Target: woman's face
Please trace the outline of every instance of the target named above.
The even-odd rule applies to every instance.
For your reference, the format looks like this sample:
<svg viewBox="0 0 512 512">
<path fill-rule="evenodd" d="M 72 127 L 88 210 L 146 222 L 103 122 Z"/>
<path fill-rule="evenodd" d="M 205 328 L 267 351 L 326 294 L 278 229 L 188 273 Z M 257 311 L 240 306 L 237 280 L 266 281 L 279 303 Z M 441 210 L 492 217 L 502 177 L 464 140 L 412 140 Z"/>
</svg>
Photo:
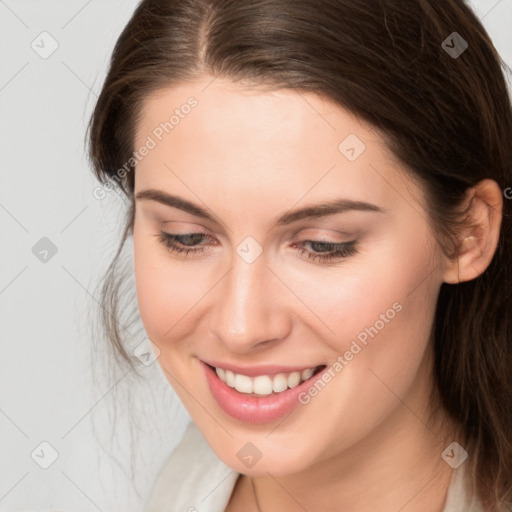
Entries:
<svg viewBox="0 0 512 512">
<path fill-rule="evenodd" d="M 133 232 L 137 291 L 140 314 L 150 340 L 158 347 L 160 367 L 212 448 L 225 463 L 241 473 L 280 475 L 299 471 L 334 457 L 349 463 L 359 447 L 370 449 L 371 442 L 393 431 L 402 435 L 423 426 L 432 378 L 430 335 L 438 290 L 443 280 L 444 259 L 428 225 L 421 192 L 388 150 L 381 136 L 345 110 L 315 94 L 242 88 L 226 80 L 208 78 L 161 91 L 146 101 L 136 132 L 135 148 L 140 158 L 135 174 L 136 213 Z M 227 385 L 206 364 L 220 368 Z M 164 243 L 173 244 L 186 252 L 172 252 Z M 313 377 L 306 369 L 324 369 Z"/>
</svg>

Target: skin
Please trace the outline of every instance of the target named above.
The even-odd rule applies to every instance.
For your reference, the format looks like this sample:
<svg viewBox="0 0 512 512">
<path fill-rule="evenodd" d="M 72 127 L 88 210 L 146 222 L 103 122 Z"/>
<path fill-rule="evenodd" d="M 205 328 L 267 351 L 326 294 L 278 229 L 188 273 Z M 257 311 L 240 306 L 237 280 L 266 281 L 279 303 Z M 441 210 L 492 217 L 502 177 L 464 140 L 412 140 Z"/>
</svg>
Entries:
<svg viewBox="0 0 512 512">
<path fill-rule="evenodd" d="M 431 329 L 440 284 L 471 279 L 485 270 L 496 248 L 501 216 L 501 192 L 494 182 L 485 181 L 475 192 L 474 226 L 461 233 L 461 258 L 451 260 L 444 255 L 429 225 L 422 192 L 385 145 L 380 134 L 336 104 L 312 93 L 242 87 L 225 79 L 208 77 L 159 91 L 146 99 L 136 131 L 135 147 L 139 147 L 168 114 L 194 96 L 199 104 L 138 163 L 135 174 L 135 194 L 148 188 L 166 191 L 206 208 L 216 218 L 213 222 L 151 200 L 137 200 L 133 234 L 136 284 L 140 314 L 147 333 L 160 352 L 158 363 L 217 457 L 241 474 L 226 511 L 257 511 L 249 478 L 253 479 L 262 511 L 344 510 L 356 512 L 374 510 L 377 503 L 380 511 L 442 511 L 453 469 L 440 458 L 448 443 L 460 439 L 441 409 L 429 424 L 428 401 L 433 384 Z M 357 334 L 373 324 L 397 301 L 403 308 L 308 405 L 299 405 L 286 419 L 262 425 L 248 425 L 225 414 L 212 397 L 197 359 L 217 360 L 246 365 L 278 364 L 304 366 L 329 365 L 348 350 Z M 385 212 L 349 211 L 318 219 L 305 219 L 281 228 L 274 220 L 289 210 L 341 197 L 373 203 Z M 356 241 L 357 253 L 325 263 L 301 257 L 296 245 L 307 240 L 342 242 Z M 160 230 L 175 234 L 203 232 L 210 236 L 196 242 L 207 250 L 197 256 L 172 253 L 157 240 Z M 250 265 L 239 256 L 235 248 L 249 235 L 258 241 L 263 253 Z M 337 148 L 349 134 L 355 134 L 367 147 L 352 163 Z M 263 457 L 248 469 L 236 454 L 249 441 L 258 447 Z M 302 243 L 311 254 L 323 249 Z"/>
</svg>

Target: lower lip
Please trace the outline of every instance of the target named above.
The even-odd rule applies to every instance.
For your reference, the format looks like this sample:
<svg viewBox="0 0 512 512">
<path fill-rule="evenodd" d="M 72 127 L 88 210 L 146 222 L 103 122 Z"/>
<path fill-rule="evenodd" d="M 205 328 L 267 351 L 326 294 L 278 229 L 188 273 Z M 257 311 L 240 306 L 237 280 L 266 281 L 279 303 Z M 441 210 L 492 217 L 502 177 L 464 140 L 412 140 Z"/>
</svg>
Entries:
<svg viewBox="0 0 512 512">
<path fill-rule="evenodd" d="M 322 373 L 325 369 L 319 372 L 306 381 L 299 385 L 277 394 L 259 397 L 251 396 L 240 393 L 235 389 L 230 387 L 219 378 L 213 369 L 201 361 L 211 393 L 221 408 L 230 416 L 243 422 L 255 424 L 260 423 L 265 423 L 277 420 L 291 413 L 300 403 L 298 399 L 299 394 L 309 388 L 311 384 L 311 380 L 320 378 Z"/>
</svg>

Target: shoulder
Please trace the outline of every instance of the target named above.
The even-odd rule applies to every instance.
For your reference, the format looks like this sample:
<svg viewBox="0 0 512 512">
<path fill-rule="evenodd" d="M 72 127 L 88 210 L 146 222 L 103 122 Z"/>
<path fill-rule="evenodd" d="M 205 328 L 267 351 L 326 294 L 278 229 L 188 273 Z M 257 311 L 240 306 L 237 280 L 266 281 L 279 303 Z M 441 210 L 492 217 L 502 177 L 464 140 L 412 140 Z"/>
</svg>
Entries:
<svg viewBox="0 0 512 512">
<path fill-rule="evenodd" d="M 471 491 L 469 480 L 465 465 L 463 465 L 454 470 L 452 476 L 443 512 L 485 512 L 483 507 L 477 496 Z"/>
<path fill-rule="evenodd" d="M 145 508 L 143 512 L 222 512 L 227 504 L 239 474 L 224 464 L 211 449 L 195 424 L 191 422 L 181 440 L 158 474 Z"/>
</svg>

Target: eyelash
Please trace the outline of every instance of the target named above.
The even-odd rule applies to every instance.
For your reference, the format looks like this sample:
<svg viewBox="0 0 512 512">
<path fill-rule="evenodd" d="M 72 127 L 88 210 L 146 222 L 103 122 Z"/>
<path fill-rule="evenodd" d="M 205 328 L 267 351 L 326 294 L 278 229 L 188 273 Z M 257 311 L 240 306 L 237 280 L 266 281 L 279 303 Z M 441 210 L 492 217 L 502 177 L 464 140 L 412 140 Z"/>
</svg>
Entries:
<svg viewBox="0 0 512 512">
<path fill-rule="evenodd" d="M 331 251 L 327 253 L 315 253 L 302 248 L 299 251 L 300 257 L 310 260 L 325 262 L 331 261 L 335 259 L 341 259 L 349 257 L 357 252 L 356 241 L 345 242 L 341 243 L 328 242 L 312 240 L 304 240 L 301 244 L 318 244 L 327 248 L 331 248 Z M 164 245 L 170 253 L 179 253 L 187 256 L 191 252 L 196 255 L 205 251 L 204 248 L 180 247 L 175 243 L 177 239 L 189 237 L 209 237 L 209 235 L 202 233 L 173 234 L 161 231 L 157 236 L 160 243 Z"/>
</svg>

